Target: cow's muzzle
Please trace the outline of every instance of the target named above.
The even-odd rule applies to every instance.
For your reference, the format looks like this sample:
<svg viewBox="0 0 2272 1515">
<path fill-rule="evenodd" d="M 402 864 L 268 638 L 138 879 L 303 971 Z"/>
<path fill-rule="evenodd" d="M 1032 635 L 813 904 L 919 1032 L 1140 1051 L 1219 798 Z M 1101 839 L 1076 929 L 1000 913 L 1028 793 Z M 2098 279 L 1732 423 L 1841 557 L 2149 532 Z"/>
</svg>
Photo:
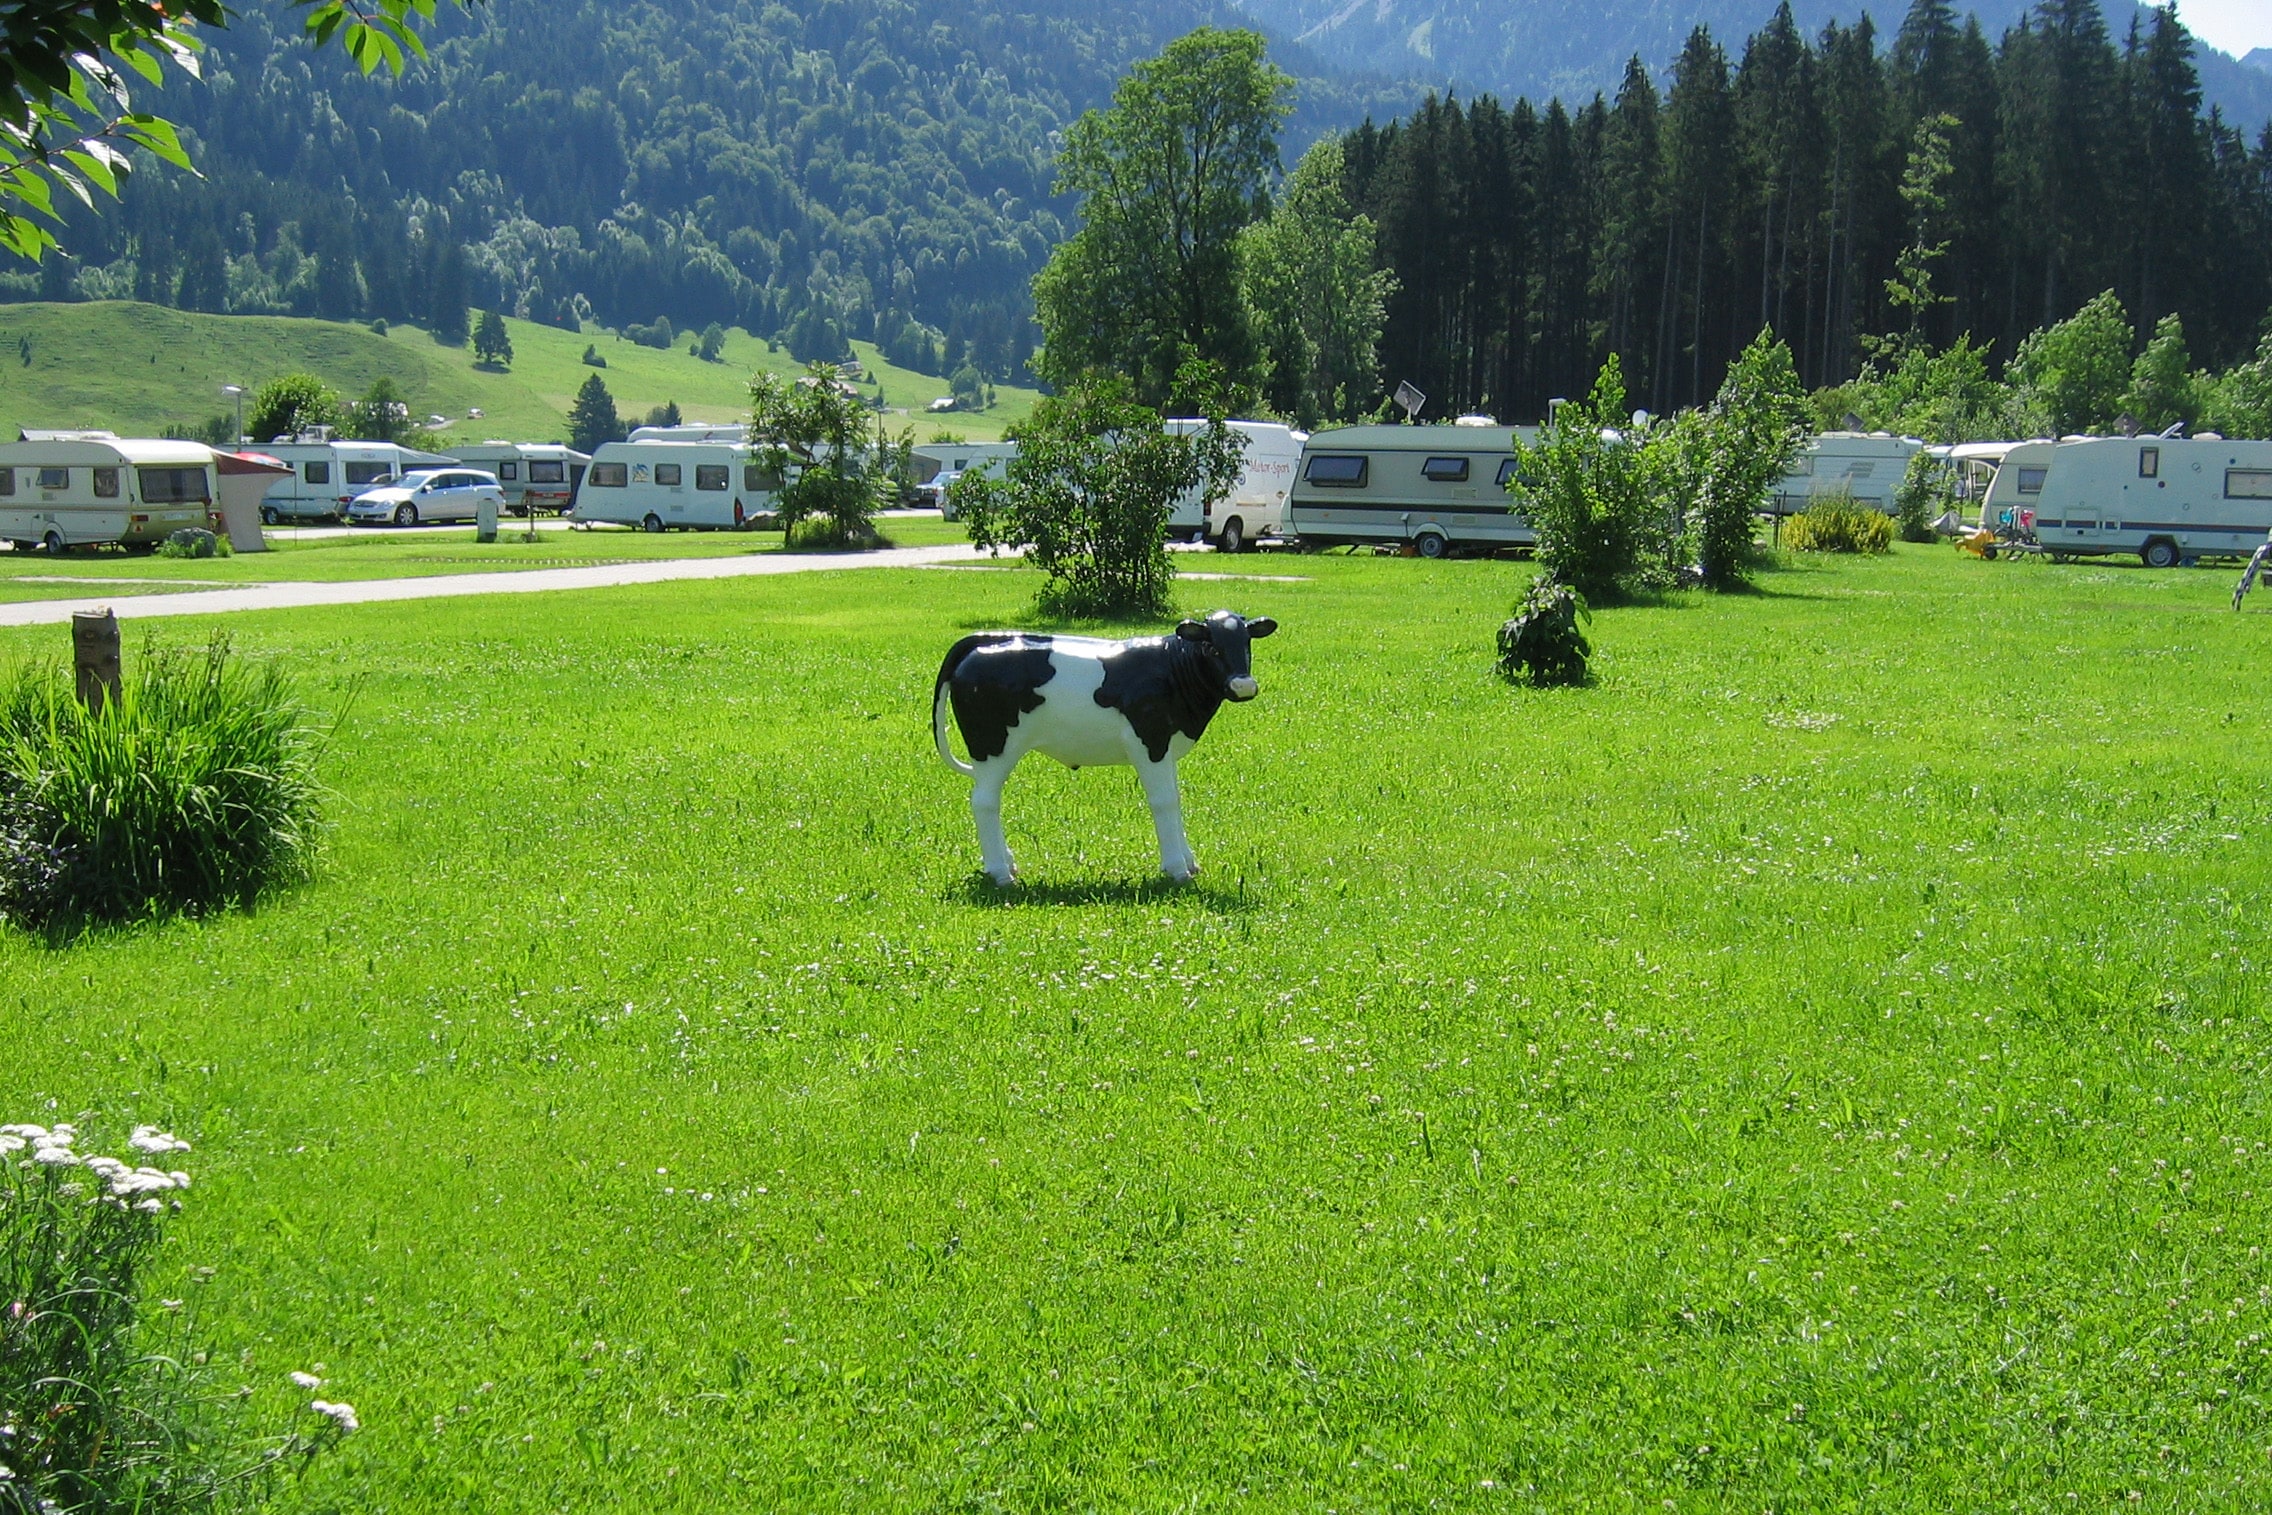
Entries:
<svg viewBox="0 0 2272 1515">
<path fill-rule="evenodd" d="M 1252 676 L 1238 676 L 1230 679 L 1228 683 L 1229 697 L 1235 701 L 1246 701 L 1255 698 L 1259 692 L 1258 682 Z"/>
</svg>

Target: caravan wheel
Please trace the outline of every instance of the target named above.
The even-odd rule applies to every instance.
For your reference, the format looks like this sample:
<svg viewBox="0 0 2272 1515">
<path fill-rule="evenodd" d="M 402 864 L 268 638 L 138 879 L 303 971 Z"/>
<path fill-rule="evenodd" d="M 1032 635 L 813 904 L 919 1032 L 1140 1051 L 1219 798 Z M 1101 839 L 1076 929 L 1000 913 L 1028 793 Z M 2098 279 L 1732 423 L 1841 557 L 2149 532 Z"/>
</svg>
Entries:
<svg viewBox="0 0 2272 1515">
<path fill-rule="evenodd" d="M 665 529 L 664 521 L 656 514 L 651 512 L 645 516 L 641 528 L 646 532 L 652 534 L 661 534 Z"/>
<path fill-rule="evenodd" d="M 60 558 L 66 553 L 66 542 L 59 530 L 51 528 L 45 535 L 42 543 L 43 549 L 49 557 Z"/>
<path fill-rule="evenodd" d="M 261 509 L 261 519 L 264 525 L 272 527 L 279 525 L 281 521 L 280 512 L 273 506 L 264 505 Z"/>
<path fill-rule="evenodd" d="M 1428 559 L 1442 559 L 1448 555 L 1448 543 L 1442 535 L 1432 531 L 1423 533 L 1416 539 L 1415 548 L 1420 557 Z"/>
<path fill-rule="evenodd" d="M 2165 569 L 2177 566 L 2180 556 L 2175 543 L 2166 538 L 2155 538 L 2145 544 L 2140 553 L 2141 562 L 2148 568 Z"/>
</svg>

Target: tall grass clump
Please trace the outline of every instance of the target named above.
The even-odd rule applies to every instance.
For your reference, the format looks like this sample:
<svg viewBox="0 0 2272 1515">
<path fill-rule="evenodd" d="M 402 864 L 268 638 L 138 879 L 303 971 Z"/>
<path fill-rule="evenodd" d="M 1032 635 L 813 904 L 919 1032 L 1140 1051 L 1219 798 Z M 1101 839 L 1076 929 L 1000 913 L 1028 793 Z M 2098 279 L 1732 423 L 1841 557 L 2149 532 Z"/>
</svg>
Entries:
<svg viewBox="0 0 2272 1515">
<path fill-rule="evenodd" d="M 1848 490 L 1819 496 L 1804 511 L 1788 519 L 1783 532 L 1784 543 L 1794 551 L 1863 554 L 1880 554 L 1890 551 L 1894 530 L 1894 519 L 1873 507 L 1858 504 Z"/>
<path fill-rule="evenodd" d="M 202 652 L 152 648 L 115 699 L 93 712 L 78 703 L 67 670 L 54 666 L 26 669 L 0 697 L 0 913 L 30 929 L 46 929 L 248 905 L 265 892 L 307 877 L 318 849 L 322 792 L 315 773 L 322 736 L 284 671 L 236 656 L 226 637 L 216 636 Z"/>
<path fill-rule="evenodd" d="M 137 1127 L 127 1142 L 137 1161 L 80 1152 L 73 1125 L 0 1124 L 0 1511 L 64 1515 L 205 1511 L 255 1504 L 272 1491 L 275 1474 L 303 1469 L 311 1456 L 360 1427 L 352 1405 L 314 1399 L 280 1434 L 254 1438 L 237 1423 L 243 1396 L 209 1387 L 200 1355 L 187 1351 L 181 1301 L 167 1301 L 153 1319 L 142 1312 L 142 1282 L 160 1247 L 164 1220 L 181 1209 L 190 1174 L 162 1165 L 189 1145 L 151 1126 Z M 320 1379 L 298 1372 L 291 1381 L 301 1392 L 320 1387 Z"/>
</svg>

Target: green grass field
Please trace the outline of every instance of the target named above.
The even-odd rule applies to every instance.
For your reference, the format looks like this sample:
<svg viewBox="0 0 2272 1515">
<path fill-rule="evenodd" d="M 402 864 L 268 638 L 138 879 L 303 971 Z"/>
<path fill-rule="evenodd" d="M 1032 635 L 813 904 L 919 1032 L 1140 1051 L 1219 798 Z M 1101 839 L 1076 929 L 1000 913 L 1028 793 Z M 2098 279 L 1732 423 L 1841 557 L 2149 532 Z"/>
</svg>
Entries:
<svg viewBox="0 0 2272 1515">
<path fill-rule="evenodd" d="M 736 328 L 717 363 L 689 356 L 683 339 L 670 351 L 646 348 L 596 330 L 579 334 L 508 319 L 516 360 L 507 373 L 476 369 L 470 348 L 443 348 L 416 327 L 394 326 L 382 337 L 360 325 L 291 318 L 212 316 L 129 302 L 0 306 L 0 426 L 10 438 L 18 427 L 101 427 L 127 434 L 153 434 L 168 423 L 193 424 L 231 409 L 219 389 L 232 382 L 252 389 L 286 371 L 310 370 L 352 399 L 383 375 L 397 382 L 416 415 L 441 414 L 452 419 L 444 440 L 555 440 L 565 437 L 567 411 L 584 379 L 599 371 L 627 419 L 672 400 L 693 420 L 728 421 L 746 418 L 752 372 L 798 373 L 794 360 Z M 892 428 L 912 427 L 919 442 L 945 431 L 962 440 L 991 439 L 1031 411 L 1033 391 L 1001 387 L 995 408 L 984 413 L 892 416 Z M 856 354 L 880 383 L 888 406 L 918 412 L 947 390 L 943 380 L 887 365 L 871 344 L 854 343 Z M 580 362 L 586 345 L 595 346 L 609 367 L 598 371 Z M 481 420 L 467 420 L 469 407 L 485 411 Z"/>
<path fill-rule="evenodd" d="M 194 1298 L 209 1342 L 280 1408 L 311 1364 L 366 1424 L 289 1502 L 325 1509 L 2047 1510 L 2260 1508 L 2272 1486 L 2266 1151 L 2269 615 L 2228 611 L 2225 573 L 1978 564 L 1933 548 L 1773 572 L 1759 594 L 1605 611 L 1593 688 L 1510 690 L 1490 674 L 1492 636 L 1528 566 L 1313 557 L 1257 567 L 1301 581 L 1191 583 L 1185 602 L 1276 615 L 1256 704 L 1225 711 L 1184 771 L 1200 884 L 1163 887 L 1131 776 L 1029 763 L 1006 806 L 1027 884 L 1000 896 L 979 882 L 964 783 L 938 764 L 925 721 L 939 653 L 963 629 L 1019 622 L 1036 581 L 1020 572 L 873 572 L 239 617 L 230 629 L 345 711 L 328 769 L 337 835 L 322 880 L 256 913 L 117 932 L 59 949 L 0 935 L 0 1119 L 167 1124 L 197 1145 L 160 1293 Z M 0 634 L 0 657 L 61 652 L 50 628 Z"/>
</svg>

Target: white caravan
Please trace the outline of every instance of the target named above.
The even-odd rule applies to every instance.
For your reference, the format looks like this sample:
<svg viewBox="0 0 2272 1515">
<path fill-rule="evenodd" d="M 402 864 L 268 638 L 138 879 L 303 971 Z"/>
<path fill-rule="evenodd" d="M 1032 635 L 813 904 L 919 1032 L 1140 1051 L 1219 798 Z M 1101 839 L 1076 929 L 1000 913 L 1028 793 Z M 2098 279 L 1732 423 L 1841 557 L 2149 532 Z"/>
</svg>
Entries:
<svg viewBox="0 0 2272 1515">
<path fill-rule="evenodd" d="M 2025 536 L 2033 527 L 2057 444 L 2050 439 L 2039 439 L 2006 445 L 1980 497 L 1979 525 L 1987 530 L 2008 536 Z"/>
<path fill-rule="evenodd" d="M 504 493 L 506 511 L 525 516 L 533 510 L 567 511 L 591 457 L 561 444 L 516 443 L 494 440 L 452 449 L 456 463 L 492 474 Z"/>
<path fill-rule="evenodd" d="M 1896 509 L 1895 495 L 1912 457 L 1926 446 L 1921 440 L 1882 432 L 1828 432 L 1813 436 L 1774 488 L 1771 498 L 1771 514 L 1786 515 L 1802 512 L 1818 497 L 1849 490 L 1856 504 L 1892 515 Z"/>
<path fill-rule="evenodd" d="M 1207 540 L 1226 552 L 1238 552 L 1265 537 L 1286 537 L 1286 503 L 1307 434 L 1280 423 L 1236 420 L 1226 423 L 1242 440 L 1244 467 L 1221 500 L 1203 501 L 1198 490 L 1189 491 L 1177 502 L 1168 522 L 1170 539 Z M 1191 435 L 1206 425 L 1199 419 L 1170 419 L 1164 424 L 1172 435 Z"/>
<path fill-rule="evenodd" d="M 290 467 L 293 473 L 272 486 L 262 502 L 262 520 L 268 525 L 307 520 L 342 520 L 355 497 L 373 488 L 390 484 L 412 470 L 452 464 L 456 459 L 385 442 L 337 441 L 319 433 L 303 433 L 299 438 L 260 447 L 257 451 Z"/>
<path fill-rule="evenodd" d="M 579 525 L 602 523 L 635 526 L 653 533 L 673 528 L 749 529 L 774 513 L 781 478 L 756 460 L 755 450 L 741 442 L 639 440 L 603 444 L 593 455 L 571 513 Z"/>
<path fill-rule="evenodd" d="M 213 451 L 199 442 L 123 439 L 104 431 L 28 434 L 36 438 L 0 446 L 0 537 L 24 551 L 38 546 L 54 556 L 73 546 L 111 543 L 153 549 L 176 529 L 209 527 L 214 496 Z"/>
<path fill-rule="evenodd" d="M 1005 441 L 957 443 L 936 442 L 914 446 L 911 451 L 917 497 L 941 509 L 946 519 L 953 520 L 959 515 L 950 497 L 953 484 L 967 473 L 998 481 L 1005 477 L 1008 464 L 1017 456 L 1017 443 Z"/>
<path fill-rule="evenodd" d="M 1306 547 L 1351 544 L 1409 544 L 1421 557 L 1440 558 L 1457 549 L 1491 550 L 1535 545 L 1535 535 L 1507 487 L 1515 476 L 1514 441 L 1535 442 L 1537 427 L 1456 424 L 1427 426 L 1365 425 L 1318 431 L 1307 438 L 1289 495 L 1286 530 Z"/>
<path fill-rule="evenodd" d="M 2147 567 L 2164 568 L 2205 556 L 2247 556 L 2272 533 L 2272 441 L 2232 441 L 2211 433 L 2192 437 L 2097 438 L 2065 440 L 2054 446 L 2035 506 L 2034 539 L 2045 551 L 2058 555 L 2087 556 L 2135 553 Z"/>
</svg>

